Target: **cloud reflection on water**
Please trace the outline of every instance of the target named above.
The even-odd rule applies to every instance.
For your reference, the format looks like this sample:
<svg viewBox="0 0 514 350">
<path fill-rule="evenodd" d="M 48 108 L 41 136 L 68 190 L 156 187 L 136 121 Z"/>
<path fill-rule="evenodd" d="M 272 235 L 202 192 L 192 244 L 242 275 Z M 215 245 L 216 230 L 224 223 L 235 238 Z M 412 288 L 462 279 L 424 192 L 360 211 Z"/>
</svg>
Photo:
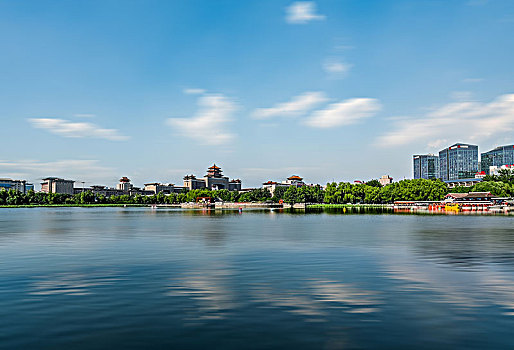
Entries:
<svg viewBox="0 0 514 350">
<path fill-rule="evenodd" d="M 188 297 L 196 302 L 196 308 L 190 308 L 187 312 L 187 318 L 195 320 L 210 319 L 221 319 L 226 317 L 226 312 L 236 308 L 237 304 L 234 300 L 233 290 L 229 286 L 229 280 L 232 274 L 230 269 L 226 268 L 221 268 L 217 269 L 211 269 L 203 271 L 195 271 L 173 280 L 171 284 L 167 287 L 167 291 L 166 295 L 176 297 Z"/>
<path fill-rule="evenodd" d="M 116 273 L 97 274 L 75 273 L 58 273 L 53 275 L 39 277 L 38 280 L 32 283 L 28 294 L 41 296 L 60 295 L 68 295 L 79 296 L 88 295 L 93 293 L 93 288 L 108 285 L 114 284 L 120 280 Z"/>
<path fill-rule="evenodd" d="M 253 294 L 252 296 L 254 300 L 267 306 L 283 308 L 288 312 L 314 319 L 318 321 L 326 321 L 330 311 L 337 310 L 349 313 L 369 313 L 378 312 L 382 303 L 379 292 L 366 290 L 358 288 L 355 284 L 345 283 L 331 280 L 317 279 L 309 279 L 302 282 L 301 288 L 295 289 L 282 289 L 271 283 L 264 283 L 253 289 Z"/>
<path fill-rule="evenodd" d="M 431 262 L 422 262 L 415 264 L 409 264 L 412 258 L 398 255 L 393 258 L 387 257 L 383 265 L 387 277 L 403 283 L 400 289 L 406 292 L 424 293 L 429 292 L 435 293 L 436 297 L 430 299 L 434 303 L 443 303 L 451 307 L 466 311 L 476 313 L 476 309 L 494 305 L 501 308 L 504 315 L 514 316 L 514 280 L 511 272 L 497 270 L 491 265 L 483 266 L 479 272 L 471 270 L 449 269 Z"/>
</svg>

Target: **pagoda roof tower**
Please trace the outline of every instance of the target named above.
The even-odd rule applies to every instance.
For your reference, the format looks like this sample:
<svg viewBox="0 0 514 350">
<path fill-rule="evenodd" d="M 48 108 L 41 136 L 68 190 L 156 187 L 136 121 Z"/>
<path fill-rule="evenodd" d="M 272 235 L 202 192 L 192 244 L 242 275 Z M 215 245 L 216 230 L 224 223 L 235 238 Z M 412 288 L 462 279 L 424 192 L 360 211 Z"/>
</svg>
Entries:
<svg viewBox="0 0 514 350">
<path fill-rule="evenodd" d="M 210 177 L 219 178 L 223 177 L 222 171 L 220 167 L 216 166 L 216 164 L 213 164 L 213 166 L 209 167 L 207 171 L 206 177 Z"/>
</svg>

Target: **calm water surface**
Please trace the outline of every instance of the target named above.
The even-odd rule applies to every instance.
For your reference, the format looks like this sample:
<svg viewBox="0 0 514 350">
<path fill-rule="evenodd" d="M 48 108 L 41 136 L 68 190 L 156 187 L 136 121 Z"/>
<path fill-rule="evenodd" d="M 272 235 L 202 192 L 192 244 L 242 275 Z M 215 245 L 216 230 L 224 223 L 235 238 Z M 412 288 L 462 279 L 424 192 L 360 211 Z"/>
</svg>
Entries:
<svg viewBox="0 0 514 350">
<path fill-rule="evenodd" d="M 226 212 L 222 213 L 141 208 L 31 208 L 33 209 L 0 209 L 0 349 L 126 349 L 134 348 L 229 349 L 253 348 L 344 349 L 386 348 L 391 349 L 512 349 L 514 345 L 514 217 L 500 216 L 338 215 L 319 213 L 298 215 L 266 211 Z"/>
</svg>

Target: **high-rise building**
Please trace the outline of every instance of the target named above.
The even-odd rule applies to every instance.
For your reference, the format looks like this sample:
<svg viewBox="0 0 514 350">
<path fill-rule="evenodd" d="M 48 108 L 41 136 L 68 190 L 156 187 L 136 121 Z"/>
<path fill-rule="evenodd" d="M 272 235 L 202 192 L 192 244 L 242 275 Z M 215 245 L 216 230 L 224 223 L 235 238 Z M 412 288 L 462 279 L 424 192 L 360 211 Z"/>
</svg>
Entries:
<svg viewBox="0 0 514 350">
<path fill-rule="evenodd" d="M 474 178 L 476 173 L 479 171 L 478 152 L 478 146 L 468 144 L 458 143 L 444 149 L 439 152 L 439 177 L 444 181 Z"/>
<path fill-rule="evenodd" d="M 490 166 L 499 167 L 505 165 L 510 165 L 514 164 L 514 145 L 508 145 L 506 146 L 501 146 L 497 147 L 490 151 L 481 154 L 481 170 L 490 176 Z"/>
<path fill-rule="evenodd" d="M 434 179 L 439 178 L 439 156 L 432 154 L 428 154 L 424 155 L 413 155 L 413 175 L 414 179 Z"/>
</svg>

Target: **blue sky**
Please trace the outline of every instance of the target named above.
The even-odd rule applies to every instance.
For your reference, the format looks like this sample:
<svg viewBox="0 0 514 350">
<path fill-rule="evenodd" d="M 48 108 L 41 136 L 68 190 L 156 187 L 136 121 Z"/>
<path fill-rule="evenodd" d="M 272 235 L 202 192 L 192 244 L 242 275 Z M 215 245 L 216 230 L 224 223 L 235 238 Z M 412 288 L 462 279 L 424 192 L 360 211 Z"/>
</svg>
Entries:
<svg viewBox="0 0 514 350">
<path fill-rule="evenodd" d="M 412 177 L 412 154 L 434 152 L 454 142 L 478 143 L 482 152 L 498 145 L 514 143 L 514 64 L 514 1 L 504 0 L 423 1 L 351 0 L 301 2 L 272 0 L 254 1 L 0 1 L 0 141 L 3 151 L 0 157 L 0 177 L 24 178 L 36 182 L 44 176 L 60 176 L 92 184 L 114 185 L 121 176 L 129 176 L 136 185 L 154 181 L 180 183 L 187 172 L 201 176 L 214 161 L 231 177 L 242 179 L 245 187 L 298 174 L 310 183 L 375 179 L 386 173 L 397 179 Z"/>
</svg>

